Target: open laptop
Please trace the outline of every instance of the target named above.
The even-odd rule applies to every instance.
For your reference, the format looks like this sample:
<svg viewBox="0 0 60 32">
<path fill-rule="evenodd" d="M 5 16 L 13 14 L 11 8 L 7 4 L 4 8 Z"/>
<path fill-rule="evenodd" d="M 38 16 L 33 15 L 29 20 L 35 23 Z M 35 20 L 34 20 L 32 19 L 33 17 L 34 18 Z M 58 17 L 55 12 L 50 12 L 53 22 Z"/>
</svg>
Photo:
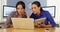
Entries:
<svg viewBox="0 0 60 32">
<path fill-rule="evenodd" d="M 30 18 L 10 18 L 12 19 L 13 27 L 13 28 L 17 28 L 26 29 L 34 29 L 34 19 Z"/>
</svg>

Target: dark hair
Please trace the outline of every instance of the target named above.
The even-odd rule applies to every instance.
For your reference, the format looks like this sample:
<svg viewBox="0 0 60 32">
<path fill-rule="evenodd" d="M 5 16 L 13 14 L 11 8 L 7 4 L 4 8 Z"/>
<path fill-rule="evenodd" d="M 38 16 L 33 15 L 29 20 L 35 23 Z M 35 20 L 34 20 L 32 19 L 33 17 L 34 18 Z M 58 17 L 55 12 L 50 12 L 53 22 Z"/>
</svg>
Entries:
<svg viewBox="0 0 60 32">
<path fill-rule="evenodd" d="M 41 7 L 40 11 L 41 10 L 42 11 L 43 10 L 39 1 L 34 1 L 32 4 L 32 5 L 35 4 L 38 6 L 36 7 Z"/>
<path fill-rule="evenodd" d="M 18 5 L 22 5 L 23 9 L 25 9 L 25 3 L 23 1 L 19 1 L 18 3 L 17 1 L 16 7 L 16 9 Z"/>
</svg>

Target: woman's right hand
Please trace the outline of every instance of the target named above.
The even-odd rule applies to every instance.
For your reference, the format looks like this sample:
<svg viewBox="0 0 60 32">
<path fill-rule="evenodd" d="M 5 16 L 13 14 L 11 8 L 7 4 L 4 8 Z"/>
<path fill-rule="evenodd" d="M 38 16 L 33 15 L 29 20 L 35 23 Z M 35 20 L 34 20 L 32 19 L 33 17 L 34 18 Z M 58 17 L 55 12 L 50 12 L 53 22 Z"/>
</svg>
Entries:
<svg viewBox="0 0 60 32">
<path fill-rule="evenodd" d="M 35 22 L 35 27 L 38 27 L 39 28 L 43 26 L 41 25 L 45 23 L 43 22 Z"/>
<path fill-rule="evenodd" d="M 41 26 L 41 24 L 35 23 L 35 27 L 36 27 L 40 28 Z"/>
<path fill-rule="evenodd" d="M 34 27 L 36 27 L 40 28 L 41 26 L 42 25 L 37 25 Z"/>
</svg>

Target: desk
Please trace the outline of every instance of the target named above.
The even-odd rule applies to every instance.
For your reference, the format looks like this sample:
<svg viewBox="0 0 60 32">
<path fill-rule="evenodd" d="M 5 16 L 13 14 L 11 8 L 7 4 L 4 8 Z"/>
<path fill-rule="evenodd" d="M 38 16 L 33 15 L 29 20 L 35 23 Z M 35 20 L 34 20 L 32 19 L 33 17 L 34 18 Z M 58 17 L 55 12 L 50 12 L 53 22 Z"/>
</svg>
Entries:
<svg viewBox="0 0 60 32">
<path fill-rule="evenodd" d="M 45 31 L 47 28 L 36 28 L 33 30 L 21 29 L 17 29 L 11 28 L 7 28 L 5 29 L 0 29 L 0 32 L 45 32 Z M 60 32 L 60 28 L 48 28 L 49 30 L 51 32 Z"/>
</svg>

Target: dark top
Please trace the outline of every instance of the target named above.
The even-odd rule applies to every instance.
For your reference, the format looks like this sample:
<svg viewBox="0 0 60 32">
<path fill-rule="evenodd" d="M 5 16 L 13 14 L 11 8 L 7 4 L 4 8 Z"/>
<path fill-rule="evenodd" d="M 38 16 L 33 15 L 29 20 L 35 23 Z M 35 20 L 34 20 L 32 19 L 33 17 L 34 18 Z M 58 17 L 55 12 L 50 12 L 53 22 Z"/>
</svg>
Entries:
<svg viewBox="0 0 60 32">
<path fill-rule="evenodd" d="M 39 16 L 35 15 L 37 14 L 32 13 L 30 17 L 31 18 L 37 19 L 42 18 L 46 18 L 45 22 L 43 22 L 47 25 L 50 23 L 54 28 L 56 25 L 56 24 L 53 19 L 53 18 L 49 12 L 47 11 L 42 10 Z"/>
</svg>

